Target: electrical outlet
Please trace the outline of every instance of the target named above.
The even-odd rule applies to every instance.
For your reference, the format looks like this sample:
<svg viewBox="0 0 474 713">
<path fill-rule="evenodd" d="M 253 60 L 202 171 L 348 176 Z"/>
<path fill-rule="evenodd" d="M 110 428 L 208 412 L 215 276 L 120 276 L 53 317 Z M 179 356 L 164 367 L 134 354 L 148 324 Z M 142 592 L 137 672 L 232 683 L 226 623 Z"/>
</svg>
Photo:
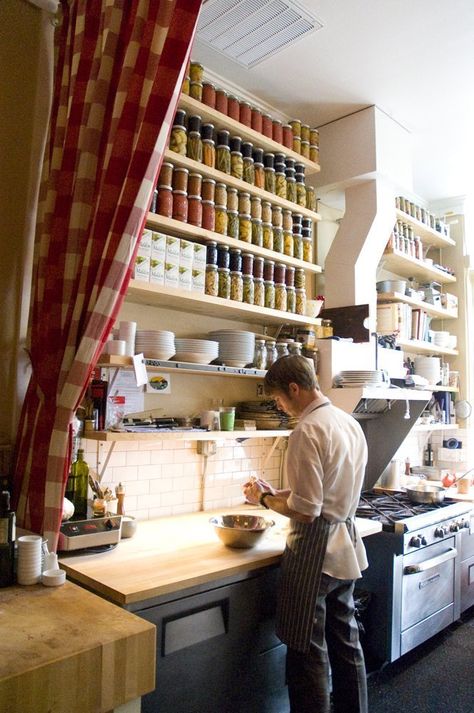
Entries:
<svg viewBox="0 0 474 713">
<path fill-rule="evenodd" d="M 264 389 L 263 384 L 257 384 L 256 389 L 256 393 L 257 397 L 263 397 L 264 395 Z"/>
<path fill-rule="evenodd" d="M 216 455 L 217 449 L 217 445 L 216 441 L 208 440 L 210 441 L 197 441 L 197 453 L 206 456 L 211 456 Z"/>
</svg>

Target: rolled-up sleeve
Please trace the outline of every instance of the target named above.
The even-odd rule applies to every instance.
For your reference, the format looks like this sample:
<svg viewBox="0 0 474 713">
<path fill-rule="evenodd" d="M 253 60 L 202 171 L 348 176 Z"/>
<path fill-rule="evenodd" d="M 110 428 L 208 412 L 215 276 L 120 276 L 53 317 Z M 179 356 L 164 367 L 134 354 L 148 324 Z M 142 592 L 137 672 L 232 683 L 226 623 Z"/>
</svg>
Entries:
<svg viewBox="0 0 474 713">
<path fill-rule="evenodd" d="M 287 473 L 288 481 L 291 492 L 288 498 L 288 507 L 298 513 L 312 517 L 317 517 L 321 512 L 323 500 L 323 465 L 324 457 L 323 450 L 324 446 L 317 437 L 317 433 L 313 432 L 311 438 L 303 427 L 292 433 L 290 437 L 287 455 Z"/>
</svg>

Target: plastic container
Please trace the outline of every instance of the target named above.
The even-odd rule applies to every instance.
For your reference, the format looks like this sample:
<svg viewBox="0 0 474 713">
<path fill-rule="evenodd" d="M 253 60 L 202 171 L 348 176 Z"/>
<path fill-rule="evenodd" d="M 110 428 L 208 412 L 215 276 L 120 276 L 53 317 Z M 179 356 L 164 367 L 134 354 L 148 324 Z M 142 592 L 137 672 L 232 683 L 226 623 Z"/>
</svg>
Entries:
<svg viewBox="0 0 474 713">
<path fill-rule="evenodd" d="M 229 407 L 221 406 L 219 409 L 219 422 L 221 431 L 234 431 L 235 415 L 235 407 Z"/>
</svg>

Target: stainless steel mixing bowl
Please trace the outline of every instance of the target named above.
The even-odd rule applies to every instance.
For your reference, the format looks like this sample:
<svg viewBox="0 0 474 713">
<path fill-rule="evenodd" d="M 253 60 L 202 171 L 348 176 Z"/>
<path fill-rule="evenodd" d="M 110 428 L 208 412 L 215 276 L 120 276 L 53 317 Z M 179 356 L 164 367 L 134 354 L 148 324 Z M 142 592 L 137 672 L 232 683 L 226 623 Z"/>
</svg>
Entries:
<svg viewBox="0 0 474 713">
<path fill-rule="evenodd" d="M 222 542 L 228 547 L 241 548 L 250 548 L 255 546 L 265 535 L 268 530 L 276 524 L 273 520 L 267 520 L 263 517 L 259 516 L 242 514 L 229 514 L 211 517 L 209 521 L 214 527 L 215 531 Z"/>
</svg>

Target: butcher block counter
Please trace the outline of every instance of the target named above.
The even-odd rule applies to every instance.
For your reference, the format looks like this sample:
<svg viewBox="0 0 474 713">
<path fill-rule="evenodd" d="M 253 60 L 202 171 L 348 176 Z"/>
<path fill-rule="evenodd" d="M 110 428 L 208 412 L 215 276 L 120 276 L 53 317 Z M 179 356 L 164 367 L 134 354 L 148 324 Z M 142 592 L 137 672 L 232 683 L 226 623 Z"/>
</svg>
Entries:
<svg viewBox="0 0 474 713">
<path fill-rule="evenodd" d="M 155 626 L 70 582 L 58 587 L 47 587 L 40 584 L 31 586 L 13 586 L 0 590 L 1 637 L 0 642 L 0 712 L 5 713 L 103 713 L 131 700 L 135 700 L 155 688 Z"/>
<path fill-rule="evenodd" d="M 119 605 L 133 609 L 141 602 L 245 573 L 260 568 L 278 564 L 284 549 L 288 519 L 273 512 L 245 505 L 239 508 L 194 513 L 139 522 L 135 537 L 128 539 L 123 539 L 114 550 L 100 555 L 62 556 L 59 563 L 70 579 L 91 589 Z M 211 515 L 224 513 L 257 513 L 275 521 L 275 525 L 258 545 L 251 549 L 231 549 L 221 543 L 209 522 Z M 378 532 L 382 528 L 379 522 L 356 519 L 362 537 Z"/>
</svg>

